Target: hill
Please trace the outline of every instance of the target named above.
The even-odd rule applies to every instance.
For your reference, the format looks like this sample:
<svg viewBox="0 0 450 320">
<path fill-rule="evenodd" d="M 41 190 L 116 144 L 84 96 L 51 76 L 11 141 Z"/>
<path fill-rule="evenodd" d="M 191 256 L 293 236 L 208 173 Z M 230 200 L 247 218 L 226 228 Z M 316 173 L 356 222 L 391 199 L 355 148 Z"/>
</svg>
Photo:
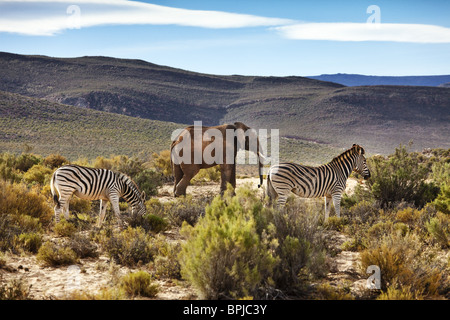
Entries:
<svg viewBox="0 0 450 320">
<path fill-rule="evenodd" d="M 131 117 L 55 103 L 40 99 L 26 97 L 0 91 L 0 152 L 12 152 L 17 153 L 23 151 L 25 145 L 32 147 L 33 151 L 44 156 L 53 153 L 59 153 L 73 160 L 81 157 L 94 158 L 100 155 L 107 156 L 115 154 L 151 156 L 152 152 L 157 152 L 166 149 L 170 146 L 170 134 L 174 130 L 183 126 L 179 124 Z"/>
<path fill-rule="evenodd" d="M 354 74 L 337 73 L 339 74 L 324 74 L 317 76 L 308 76 L 308 78 L 325 81 L 335 82 L 347 86 L 356 86 L 379 85 L 414 86 L 433 86 L 431 87 L 439 86 L 450 81 L 450 75 L 422 76 L 373 76 Z"/>
<path fill-rule="evenodd" d="M 346 87 L 339 84 L 300 77 L 284 77 L 226 76 L 203 74 L 157 65 L 143 61 L 101 57 L 57 58 L 0 53 L 0 67 L 2 74 L 0 81 L 0 90 L 53 102 L 155 120 L 192 124 L 195 120 L 202 120 L 204 125 L 214 125 L 228 122 L 241 121 L 255 128 L 280 129 L 283 153 L 294 159 L 303 158 L 306 152 L 316 152 L 320 149 L 331 151 L 350 147 L 354 142 L 365 146 L 369 153 L 389 154 L 401 143 L 405 144 L 410 140 L 414 140 L 414 147 L 419 150 L 423 148 L 449 147 L 450 130 L 449 125 L 450 88 L 439 87 L 375 86 Z M 307 154 L 307 158 L 313 158 L 317 155 Z"/>
</svg>

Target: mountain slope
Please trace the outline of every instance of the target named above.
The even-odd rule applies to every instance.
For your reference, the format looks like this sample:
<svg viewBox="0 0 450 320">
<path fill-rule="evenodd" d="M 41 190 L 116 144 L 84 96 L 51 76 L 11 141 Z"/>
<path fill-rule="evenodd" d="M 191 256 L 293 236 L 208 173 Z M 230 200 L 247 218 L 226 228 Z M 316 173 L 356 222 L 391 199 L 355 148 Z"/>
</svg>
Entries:
<svg viewBox="0 0 450 320">
<path fill-rule="evenodd" d="M 157 152 L 169 148 L 171 142 L 170 138 L 173 130 L 184 127 L 182 125 L 173 123 L 137 118 L 54 103 L 41 99 L 25 97 L 15 94 L 0 91 L 0 152 L 21 152 L 25 144 L 32 146 L 34 152 L 44 155 L 52 153 L 59 153 L 73 160 L 81 157 L 94 158 L 101 155 L 108 156 L 115 154 L 151 156 L 152 152 Z"/>
<path fill-rule="evenodd" d="M 280 99 L 272 101 L 263 101 L 255 105 L 249 105 L 239 106 L 230 110 L 225 119 L 230 121 L 240 119 L 256 127 L 260 127 L 264 124 L 274 128 L 281 123 L 283 135 L 301 139 L 306 139 L 348 148 L 355 142 L 365 146 L 370 153 L 380 153 L 385 154 L 391 152 L 401 143 L 406 144 L 411 140 L 415 141 L 413 146 L 419 150 L 428 147 L 450 148 L 450 91 L 444 88 L 375 86 L 377 87 L 349 87 L 333 90 L 325 94 L 316 95 L 302 101 L 294 99 Z"/>
<path fill-rule="evenodd" d="M 450 75 L 424 76 L 371 76 L 355 74 L 346 74 L 341 73 L 337 74 L 324 74 L 317 76 L 308 76 L 308 78 L 324 81 L 328 81 L 338 83 L 347 86 L 356 86 L 379 85 L 414 86 L 430 86 L 435 87 L 450 81 Z"/>
<path fill-rule="evenodd" d="M 128 60 L 103 57 L 57 58 L 0 53 L 0 69 L 2 73 L 0 80 L 0 90 L 11 92 L 55 102 L 149 119 L 191 124 L 200 119 L 206 126 L 229 122 L 241 121 L 255 128 L 280 129 L 280 134 L 292 147 L 286 153 L 300 155 L 301 151 L 292 150 L 297 142 L 314 142 L 330 148 L 349 148 L 354 142 L 363 145 L 369 153 L 389 154 L 401 143 L 405 144 L 410 140 L 414 140 L 414 147 L 419 150 L 426 147 L 449 147 L 450 88 L 442 87 L 374 86 L 346 87 L 339 84 L 300 77 L 225 76 L 202 74 L 161 66 L 138 60 Z"/>
</svg>

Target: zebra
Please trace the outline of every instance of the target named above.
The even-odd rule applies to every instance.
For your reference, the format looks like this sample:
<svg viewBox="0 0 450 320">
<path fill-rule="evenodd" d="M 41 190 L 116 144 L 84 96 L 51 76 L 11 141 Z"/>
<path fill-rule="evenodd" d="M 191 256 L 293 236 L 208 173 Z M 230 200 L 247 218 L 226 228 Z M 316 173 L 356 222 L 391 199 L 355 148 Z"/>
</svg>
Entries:
<svg viewBox="0 0 450 320">
<path fill-rule="evenodd" d="M 307 166 L 293 163 L 281 163 L 271 166 L 267 175 L 267 193 L 269 197 L 269 204 L 278 197 L 277 206 L 282 207 L 286 204 L 287 198 L 291 191 L 301 197 L 308 198 L 314 198 L 325 197 L 325 219 L 328 219 L 331 199 L 332 198 L 337 217 L 340 217 L 340 202 L 342 194 L 345 189 L 347 180 L 351 172 L 354 171 L 360 173 L 366 181 L 370 176 L 370 172 L 367 166 L 363 148 L 357 144 L 353 144 L 353 146 L 335 158 L 327 164 L 316 167 Z"/>
<path fill-rule="evenodd" d="M 118 220 L 119 224 L 121 224 L 119 200 L 122 196 L 132 207 L 132 213 L 142 216 L 146 213 L 145 200 L 145 192 L 141 193 L 137 185 L 131 178 L 124 174 L 106 169 L 98 169 L 75 165 L 66 165 L 59 168 L 53 173 L 50 184 L 53 199 L 56 204 L 54 208 L 56 224 L 58 222 L 62 211 L 67 220 L 69 217 L 69 201 L 73 193 L 80 198 L 90 200 L 100 200 L 100 213 L 97 225 L 100 228 L 105 217 L 107 201 L 111 202 L 112 208 Z"/>
</svg>

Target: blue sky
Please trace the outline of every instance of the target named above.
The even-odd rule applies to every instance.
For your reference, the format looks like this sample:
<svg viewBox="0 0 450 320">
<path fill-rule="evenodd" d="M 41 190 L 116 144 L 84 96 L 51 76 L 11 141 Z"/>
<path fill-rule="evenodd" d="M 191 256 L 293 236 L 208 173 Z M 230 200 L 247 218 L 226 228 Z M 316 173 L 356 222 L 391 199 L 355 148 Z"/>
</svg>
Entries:
<svg viewBox="0 0 450 320">
<path fill-rule="evenodd" d="M 248 0 L 158 0 L 152 1 L 104 0 L 0 0 L 0 51 L 27 54 L 38 54 L 59 57 L 74 57 L 90 55 L 97 55 L 146 60 L 150 62 L 204 73 L 276 76 L 304 76 L 331 73 L 352 73 L 393 76 L 450 74 L 450 0 L 435 1 L 416 0 L 402 1 L 356 0 L 352 1 Z"/>
</svg>

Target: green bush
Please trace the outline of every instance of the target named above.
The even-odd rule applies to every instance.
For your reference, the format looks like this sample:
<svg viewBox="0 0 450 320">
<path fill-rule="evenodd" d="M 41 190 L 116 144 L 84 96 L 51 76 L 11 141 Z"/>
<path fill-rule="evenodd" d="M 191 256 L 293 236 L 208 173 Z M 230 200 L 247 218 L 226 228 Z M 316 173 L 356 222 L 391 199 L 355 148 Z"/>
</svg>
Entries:
<svg viewBox="0 0 450 320">
<path fill-rule="evenodd" d="M 162 178 L 161 174 L 151 169 L 145 169 L 135 175 L 134 180 L 139 187 L 141 191 L 142 192 L 146 192 L 144 193 L 148 196 L 156 195 L 158 193 L 158 189 L 156 189 L 162 185 Z"/>
<path fill-rule="evenodd" d="M 239 196 L 231 197 L 231 192 L 227 192 L 223 199 L 218 195 L 206 209 L 205 216 L 200 218 L 194 228 L 184 222 L 182 232 L 187 238 L 187 242 L 183 244 L 180 256 L 181 271 L 184 278 L 190 281 L 199 291 L 202 298 L 209 299 L 215 299 L 227 297 L 237 298 L 258 295 L 258 291 L 263 287 L 269 279 L 277 259 L 272 255 L 271 244 L 257 233 L 257 227 L 254 214 L 262 208 L 256 204 L 247 206 L 241 203 Z"/>
<path fill-rule="evenodd" d="M 14 168 L 23 172 L 26 172 L 35 165 L 39 165 L 42 161 L 42 157 L 27 153 L 23 153 L 15 159 L 15 162 L 13 166 Z"/>
<path fill-rule="evenodd" d="M 426 223 L 427 230 L 433 237 L 436 241 L 438 243 L 444 248 L 448 248 L 450 243 L 449 240 L 450 228 L 449 230 L 450 224 L 450 219 L 446 216 L 442 215 L 438 215 L 438 216 L 431 218 L 429 222 Z"/>
<path fill-rule="evenodd" d="M 280 212 L 265 207 L 257 195 L 256 191 L 245 187 L 236 189 L 236 196 L 230 188 L 222 198 L 218 195 L 206 209 L 205 215 L 193 226 L 183 223 L 182 232 L 188 239 L 183 245 L 180 255 L 181 274 L 198 289 L 202 298 L 213 299 L 226 297 L 239 298 L 249 296 L 258 298 L 271 296 L 274 292 L 295 293 L 305 289 L 305 285 L 309 279 L 326 275 L 328 267 L 324 234 L 321 230 L 318 212 L 303 205 L 289 204 L 286 209 Z"/>
<path fill-rule="evenodd" d="M 142 227 L 146 232 L 150 231 L 155 233 L 159 233 L 164 231 L 168 229 L 169 225 L 167 219 L 158 215 L 148 213 L 142 216 L 132 215 L 127 220 L 128 225 L 133 228 L 138 227 Z"/>
<path fill-rule="evenodd" d="M 16 246 L 20 247 L 29 252 L 33 253 L 37 253 L 40 248 L 42 244 L 42 235 L 39 233 L 31 232 L 29 233 L 23 233 L 18 236 L 16 242 Z"/>
<path fill-rule="evenodd" d="M 375 199 L 379 201 L 382 207 L 387 207 L 403 201 L 413 204 L 418 207 L 422 207 L 428 202 L 433 201 L 440 189 L 432 183 L 425 182 L 429 172 L 427 166 L 421 163 L 415 153 L 409 153 L 405 146 L 400 145 L 393 154 L 387 160 L 380 156 L 370 158 L 368 164 L 371 170 L 371 179 L 368 180 L 368 184 Z"/>
<path fill-rule="evenodd" d="M 293 295 L 303 291 L 310 278 L 319 278 L 325 276 L 328 271 L 328 265 L 326 255 L 326 242 L 324 230 L 320 224 L 320 210 L 316 207 L 307 205 L 301 201 L 288 201 L 285 209 L 279 212 L 263 211 L 267 214 L 265 223 L 267 232 L 272 229 L 272 236 L 278 245 L 274 250 L 276 258 L 278 258 L 276 266 L 272 276 L 275 283 L 276 288 Z"/>
<path fill-rule="evenodd" d="M 437 197 L 432 203 L 433 206 L 438 210 L 448 215 L 450 215 L 450 184 L 442 184 L 440 192 Z"/>
</svg>

